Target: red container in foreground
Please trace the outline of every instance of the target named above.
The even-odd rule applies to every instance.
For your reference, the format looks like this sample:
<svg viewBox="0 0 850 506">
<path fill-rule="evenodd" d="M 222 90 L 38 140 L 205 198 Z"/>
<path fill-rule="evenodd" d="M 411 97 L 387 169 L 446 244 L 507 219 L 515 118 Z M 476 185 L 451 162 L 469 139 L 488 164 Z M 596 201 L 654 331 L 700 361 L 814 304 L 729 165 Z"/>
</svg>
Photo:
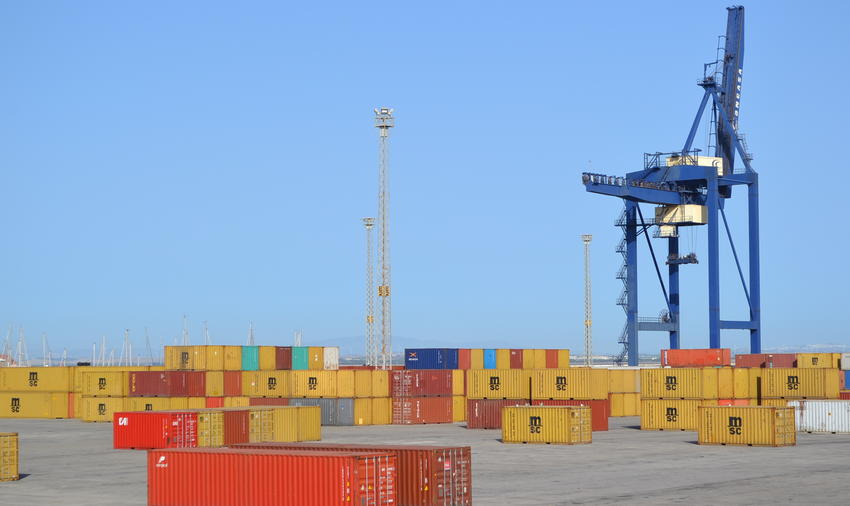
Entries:
<svg viewBox="0 0 850 506">
<path fill-rule="evenodd" d="M 661 350 L 661 362 L 662 366 L 681 367 L 731 366 L 731 349 L 723 348 L 718 349 L 679 349 Z"/>
<path fill-rule="evenodd" d="M 239 448 L 253 448 L 345 452 L 387 452 L 395 455 L 397 464 L 397 490 L 398 504 L 415 506 L 458 505 L 468 505 L 472 503 L 471 447 L 461 447 L 421 446 L 417 445 L 370 445 L 319 443 L 250 443 L 235 446 Z"/>
<path fill-rule="evenodd" d="M 113 441 L 115 449 L 150 449 L 173 448 L 191 448 L 197 446 L 197 412 L 160 412 L 144 411 L 142 412 L 115 412 L 113 418 Z"/>
<path fill-rule="evenodd" d="M 234 444 L 249 442 L 249 410 L 234 409 L 224 411 L 224 444 L 228 446 Z"/>
<path fill-rule="evenodd" d="M 224 371 L 223 375 L 224 381 L 224 397 L 237 397 L 242 395 L 242 371 Z"/>
<path fill-rule="evenodd" d="M 735 357 L 735 367 L 771 368 L 792 368 L 796 367 L 796 354 L 737 354 Z"/>
<path fill-rule="evenodd" d="M 452 413 L 453 405 L 451 396 L 446 397 L 393 397 L 392 402 L 392 424 L 420 424 L 443 423 L 452 423 Z"/>
<path fill-rule="evenodd" d="M 249 406 L 289 406 L 289 398 L 249 398 Z"/>
<path fill-rule="evenodd" d="M 558 349 L 546 349 L 546 368 L 558 368 Z"/>
<path fill-rule="evenodd" d="M 413 370 L 391 371 L 391 397 L 397 397 L 445 396 L 451 396 L 453 392 L 452 370 Z"/>
<path fill-rule="evenodd" d="M 256 505 L 396 505 L 396 456 L 388 453 L 356 453 L 293 451 L 249 449 L 194 449 L 153 450 L 148 453 L 148 504 L 156 506 L 187 505 L 204 505 L 231 506 Z"/>
<path fill-rule="evenodd" d="M 529 405 L 529 401 L 519 400 L 485 399 L 469 399 L 467 403 L 467 429 L 501 429 L 502 415 L 501 417 L 502 408 L 508 406 L 524 406 Z M 543 406 L 573 406 L 586 405 L 591 407 L 591 421 L 592 431 L 605 431 L 609 429 L 608 419 L 610 415 L 610 405 L 608 400 L 535 400 L 532 405 Z"/>
</svg>

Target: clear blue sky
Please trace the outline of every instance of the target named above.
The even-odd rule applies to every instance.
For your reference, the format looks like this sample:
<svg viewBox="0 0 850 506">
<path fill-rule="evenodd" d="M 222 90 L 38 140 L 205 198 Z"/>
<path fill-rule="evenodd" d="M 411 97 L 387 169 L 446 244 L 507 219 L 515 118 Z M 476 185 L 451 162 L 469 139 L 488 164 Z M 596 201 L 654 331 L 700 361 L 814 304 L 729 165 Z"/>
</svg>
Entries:
<svg viewBox="0 0 850 506">
<path fill-rule="evenodd" d="M 579 181 L 582 170 L 619 174 L 639 168 L 643 152 L 680 149 L 702 92 L 695 84 L 725 28 L 727 2 L 495 2 L 398 4 L 245 2 L 69 2 L 5 2 L 0 11 L 0 191 L 0 325 L 24 326 L 32 355 L 40 354 L 39 335 L 46 333 L 53 349 L 84 353 L 104 334 L 118 347 L 125 327 L 139 348 L 147 325 L 155 347 L 179 334 L 182 314 L 188 314 L 196 344 L 205 319 L 216 343 L 243 343 L 251 319 L 261 344 L 290 343 L 293 328 L 303 329 L 306 343 L 341 342 L 356 351 L 363 333 L 364 245 L 361 218 L 377 213 L 377 138 L 372 107 L 394 106 L 397 118 L 391 141 L 393 320 L 397 343 L 582 348 L 583 297 L 581 233 L 592 233 L 595 350 L 612 353 L 625 316 L 618 306 L 618 200 L 587 194 Z M 842 226 L 849 213 L 845 157 L 850 7 L 845 3 L 770 2 L 746 2 L 746 47 L 741 122 L 761 176 L 764 347 L 849 342 L 847 242 Z M 707 347 L 706 263 L 683 267 L 683 346 Z M 723 318 L 742 318 L 743 298 L 732 263 L 724 262 Z M 652 317 L 663 307 L 649 262 L 642 265 L 641 314 Z M 733 232 L 743 242 L 743 202 L 730 202 Z M 665 346 L 666 334 L 643 334 L 644 353 Z M 723 346 L 744 348 L 748 339 L 744 332 L 725 332 Z M 705 229 L 683 243 L 704 255 Z"/>
</svg>

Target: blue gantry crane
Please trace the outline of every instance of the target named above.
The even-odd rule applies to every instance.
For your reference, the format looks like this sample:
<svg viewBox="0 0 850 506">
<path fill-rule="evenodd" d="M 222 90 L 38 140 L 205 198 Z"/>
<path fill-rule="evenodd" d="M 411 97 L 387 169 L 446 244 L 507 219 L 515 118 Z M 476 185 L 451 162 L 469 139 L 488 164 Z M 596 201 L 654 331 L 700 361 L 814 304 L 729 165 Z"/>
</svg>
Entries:
<svg viewBox="0 0 850 506">
<path fill-rule="evenodd" d="M 699 261 L 694 253 L 679 254 L 679 230 L 683 227 L 706 225 L 708 230 L 709 348 L 719 348 L 721 329 L 749 330 L 751 353 L 760 353 L 760 288 L 759 253 L 758 175 L 753 168 L 744 137 L 737 131 L 741 94 L 744 45 L 744 7 L 728 7 L 727 28 L 723 46 L 718 48 L 718 60 L 704 66 L 704 77 L 698 83 L 704 92 L 697 113 L 681 151 L 669 153 L 646 153 L 642 170 L 628 173 L 623 177 L 583 172 L 582 181 L 588 192 L 622 198 L 626 207 L 615 225 L 622 227 L 624 236 L 616 250 L 623 255 L 623 265 L 616 276 L 623 281 L 623 291 L 617 302 L 626 311 L 626 322 L 619 339 L 623 347 L 616 361 L 621 364 L 627 356 L 629 365 L 638 366 L 639 331 L 664 331 L 669 333 L 671 350 L 680 348 L 679 268 Z M 719 241 L 721 222 L 728 239 L 748 305 L 749 320 L 722 320 L 720 313 Z M 645 237 L 667 307 L 656 317 L 639 317 L 638 312 L 638 242 L 641 235 Z M 748 284 L 745 277 L 725 212 L 725 202 L 733 197 L 733 186 L 746 185 L 748 201 Z M 711 100 L 708 152 L 714 151 L 713 156 L 703 156 L 701 150 L 693 148 L 694 139 L 708 106 Z M 666 287 L 650 235 L 650 229 L 653 237 L 667 240 L 667 283 Z M 644 218 L 640 203 L 655 205 L 654 215 Z M 736 167 L 736 154 L 741 164 Z"/>
</svg>

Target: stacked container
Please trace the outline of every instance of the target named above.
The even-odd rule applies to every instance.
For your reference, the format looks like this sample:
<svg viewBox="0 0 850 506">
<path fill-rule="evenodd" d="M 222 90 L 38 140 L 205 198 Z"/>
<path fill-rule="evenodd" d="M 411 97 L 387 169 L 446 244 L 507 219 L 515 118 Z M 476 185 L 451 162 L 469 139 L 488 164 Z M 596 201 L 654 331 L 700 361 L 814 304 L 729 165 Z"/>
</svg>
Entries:
<svg viewBox="0 0 850 506">
<path fill-rule="evenodd" d="M 455 417 L 455 404 L 459 405 L 458 410 L 463 410 L 464 382 L 464 371 L 457 369 L 426 369 L 422 370 L 412 370 L 390 371 L 390 379 L 392 402 L 392 424 L 452 423 L 456 419 L 463 420 L 465 416 L 460 413 Z"/>
<path fill-rule="evenodd" d="M 794 408 L 782 407 L 699 407 L 698 412 L 698 444 L 756 446 L 792 446 L 796 444 L 796 434 Z"/>
<path fill-rule="evenodd" d="M 641 430 L 698 430 L 698 407 L 703 406 L 717 406 L 720 390 L 718 368 L 661 368 L 657 369 L 644 369 L 640 371 L 641 401 Z M 728 396 L 732 397 L 733 391 Z"/>
<path fill-rule="evenodd" d="M 592 442 L 591 417 L 590 408 L 586 406 L 566 407 L 547 407 L 521 406 L 519 407 L 503 407 L 502 412 L 502 442 L 507 443 L 581 444 L 587 444 Z"/>
<path fill-rule="evenodd" d="M 609 369 L 609 399 L 611 416 L 615 417 L 630 416 L 640 416 L 640 369 L 635 367 L 629 368 L 613 368 Z"/>
<path fill-rule="evenodd" d="M 850 434 L 850 401 L 846 400 L 799 400 L 788 402 L 788 406 L 795 408 L 797 430 L 802 432 L 840 434 Z"/>
<path fill-rule="evenodd" d="M 69 403 L 73 389 L 73 380 L 72 367 L 35 367 L 31 368 L 17 367 L 2 367 L 0 371 L 0 418 L 65 418 L 70 416 L 69 409 Z"/>
</svg>

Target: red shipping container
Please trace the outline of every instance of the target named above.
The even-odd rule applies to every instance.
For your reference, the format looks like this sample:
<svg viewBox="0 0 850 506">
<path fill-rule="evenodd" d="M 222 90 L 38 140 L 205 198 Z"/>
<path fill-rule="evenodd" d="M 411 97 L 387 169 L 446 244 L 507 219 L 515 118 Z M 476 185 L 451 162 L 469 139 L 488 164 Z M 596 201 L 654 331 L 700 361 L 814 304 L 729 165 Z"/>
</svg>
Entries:
<svg viewBox="0 0 850 506">
<path fill-rule="evenodd" d="M 558 368 L 558 349 L 546 349 L 546 368 Z"/>
<path fill-rule="evenodd" d="M 397 397 L 445 396 L 451 396 L 453 392 L 452 370 L 404 370 L 402 371 L 392 371 L 391 384 L 391 397 Z"/>
<path fill-rule="evenodd" d="M 224 381 L 224 397 L 237 397 L 242 395 L 242 371 L 224 371 L 223 375 Z"/>
<path fill-rule="evenodd" d="M 529 405 L 529 401 L 519 400 L 487 399 L 469 399 L 467 406 L 467 429 L 501 429 L 501 411 L 504 406 L 524 406 Z M 591 421 L 592 431 L 605 431 L 609 429 L 608 419 L 610 415 L 610 405 L 608 400 L 535 400 L 532 405 L 545 406 L 573 406 L 586 405 L 591 407 Z"/>
<path fill-rule="evenodd" d="M 718 401 L 718 406 L 750 406 L 750 399 L 722 399 Z"/>
<path fill-rule="evenodd" d="M 393 397 L 392 402 L 392 424 L 420 424 L 443 423 L 452 423 L 453 420 L 452 415 L 453 404 L 451 395 L 446 397 Z"/>
<path fill-rule="evenodd" d="M 458 350 L 458 369 L 467 370 L 471 368 L 471 350 L 462 348 Z"/>
<path fill-rule="evenodd" d="M 266 505 L 393 505 L 397 504 L 396 487 L 396 458 L 393 454 L 292 451 L 252 449 L 219 449 L 196 448 L 173 450 L 153 450 L 148 453 L 148 505 L 199 505 L 214 504 L 219 506 Z"/>
<path fill-rule="evenodd" d="M 222 408 L 224 405 L 224 397 L 206 397 L 205 408 Z"/>
<path fill-rule="evenodd" d="M 523 369 L 523 349 L 510 349 L 509 358 L 510 356 L 510 369 Z"/>
<path fill-rule="evenodd" d="M 739 354 L 735 356 L 735 367 L 771 368 L 792 368 L 796 367 L 796 354 Z"/>
<path fill-rule="evenodd" d="M 292 347 L 284 347 L 278 346 L 275 350 L 275 369 L 280 370 L 291 370 L 292 366 Z"/>
<path fill-rule="evenodd" d="M 662 366 L 683 367 L 731 366 L 731 349 L 723 348 L 718 349 L 679 349 L 661 350 L 661 362 Z"/>
<path fill-rule="evenodd" d="M 191 448 L 197 446 L 197 412 L 167 411 L 159 412 L 143 411 L 141 412 L 115 412 L 113 418 L 113 441 L 115 449 Z"/>
<path fill-rule="evenodd" d="M 249 442 L 249 411 L 241 409 L 224 410 L 224 444 L 228 446 L 234 444 Z"/>
<path fill-rule="evenodd" d="M 249 406 L 289 406 L 289 398 L 249 398 Z"/>
<path fill-rule="evenodd" d="M 395 455 L 397 464 L 397 487 L 398 504 L 416 506 L 432 506 L 448 504 L 457 505 L 468 505 L 472 503 L 471 494 L 471 448 L 467 446 L 461 447 L 453 447 L 410 445 L 369 445 L 322 443 L 249 443 L 235 446 L 237 448 L 247 448 L 344 452 L 387 452 Z"/>
<path fill-rule="evenodd" d="M 170 396 L 170 388 L 169 384 L 170 376 L 166 371 L 130 371 L 128 381 L 129 381 L 128 392 L 129 396 L 162 397 L 166 397 Z"/>
<path fill-rule="evenodd" d="M 839 392 L 839 399 L 844 400 L 850 400 L 850 391 L 843 391 Z"/>
<path fill-rule="evenodd" d="M 206 394 L 206 371 L 191 371 L 189 372 L 185 372 L 187 379 L 187 397 L 204 397 Z"/>
</svg>

